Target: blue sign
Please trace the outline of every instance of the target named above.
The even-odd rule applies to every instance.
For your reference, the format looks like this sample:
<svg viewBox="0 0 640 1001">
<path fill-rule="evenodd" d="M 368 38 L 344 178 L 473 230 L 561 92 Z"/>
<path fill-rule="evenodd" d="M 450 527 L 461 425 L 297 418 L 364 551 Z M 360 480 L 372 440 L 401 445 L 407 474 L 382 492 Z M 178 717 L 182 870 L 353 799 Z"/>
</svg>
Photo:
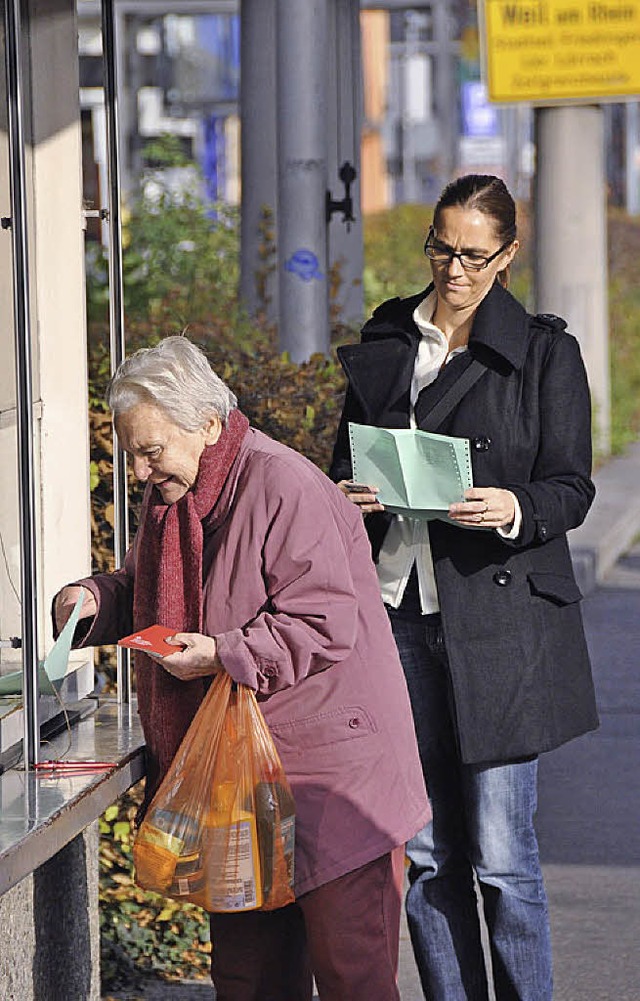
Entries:
<svg viewBox="0 0 640 1001">
<path fill-rule="evenodd" d="M 493 138 L 500 135 L 500 130 L 498 114 L 496 107 L 488 102 L 486 88 L 481 81 L 465 81 L 461 85 L 462 135 L 467 137 L 488 138 Z"/>
</svg>

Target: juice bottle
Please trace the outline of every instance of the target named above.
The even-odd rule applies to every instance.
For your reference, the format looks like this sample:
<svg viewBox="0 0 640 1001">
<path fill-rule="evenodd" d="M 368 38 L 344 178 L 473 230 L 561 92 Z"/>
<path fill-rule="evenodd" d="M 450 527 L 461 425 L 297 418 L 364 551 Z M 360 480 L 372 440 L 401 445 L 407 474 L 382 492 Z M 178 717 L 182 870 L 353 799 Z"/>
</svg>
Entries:
<svg viewBox="0 0 640 1001">
<path fill-rule="evenodd" d="M 263 900 L 256 820 L 255 814 L 238 803 L 239 788 L 236 783 L 230 781 L 215 784 L 211 807 L 206 817 L 202 843 L 204 877 L 203 906 L 211 912 L 238 912 L 260 908 Z"/>
<path fill-rule="evenodd" d="M 190 892 L 185 883 L 177 884 L 176 879 L 192 873 L 196 868 L 200 852 L 197 843 L 197 826 L 191 817 L 181 812 L 164 809 L 152 809 L 146 817 L 134 842 L 134 858 L 137 881 L 148 889 L 152 889 L 172 895 Z"/>
<path fill-rule="evenodd" d="M 277 781 L 261 781 L 256 786 L 255 793 L 257 825 L 265 905 L 272 908 L 283 906 L 293 900 L 295 832 L 295 804 L 288 787 Z"/>
</svg>

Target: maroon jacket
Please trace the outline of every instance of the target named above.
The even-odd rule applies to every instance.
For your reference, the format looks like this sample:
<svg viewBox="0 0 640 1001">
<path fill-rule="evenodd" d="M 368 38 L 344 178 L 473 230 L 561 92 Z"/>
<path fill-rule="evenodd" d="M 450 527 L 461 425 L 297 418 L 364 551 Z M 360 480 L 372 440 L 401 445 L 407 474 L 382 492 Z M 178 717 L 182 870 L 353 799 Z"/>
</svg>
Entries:
<svg viewBox="0 0 640 1001">
<path fill-rule="evenodd" d="M 361 513 L 311 462 L 259 432 L 248 431 L 218 501 L 204 525 L 204 633 L 216 637 L 220 659 L 233 679 L 255 689 L 277 746 L 296 800 L 296 892 L 299 896 L 400 846 L 430 819 L 405 681 L 379 590 Z M 96 575 L 83 581 L 98 600 L 98 612 L 84 640 L 85 646 L 111 643 L 131 631 L 133 554 L 120 572 Z"/>
</svg>

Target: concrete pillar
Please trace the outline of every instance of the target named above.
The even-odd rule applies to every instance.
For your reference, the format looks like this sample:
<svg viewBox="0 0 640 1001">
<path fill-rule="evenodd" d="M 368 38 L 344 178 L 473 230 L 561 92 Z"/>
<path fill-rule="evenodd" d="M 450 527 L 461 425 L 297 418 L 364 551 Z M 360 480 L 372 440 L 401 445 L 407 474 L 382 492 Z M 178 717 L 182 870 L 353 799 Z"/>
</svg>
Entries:
<svg viewBox="0 0 640 1001">
<path fill-rule="evenodd" d="M 329 352 L 329 323 L 327 269 L 327 232 L 325 218 L 325 200 L 327 185 L 326 125 L 327 121 L 327 0 L 277 0 L 278 208 L 279 343 L 282 349 L 288 351 L 293 361 L 302 362 L 315 352 Z"/>
<path fill-rule="evenodd" d="M 99 955 L 98 852 L 98 824 L 97 820 L 36 871 L 33 876 L 33 899 L 35 938 L 35 952 L 33 966 L 34 997 L 39 1001 L 60 1001 L 63 997 L 80 1001 L 97 1001 L 100 997 Z"/>
<path fill-rule="evenodd" d="M 610 449 L 610 374 L 608 340 L 608 280 L 606 234 L 606 180 L 604 158 L 604 125 L 602 108 L 597 106 L 537 108 L 535 114 L 535 129 L 537 164 L 535 184 L 535 224 L 536 240 L 535 269 L 536 311 L 560 314 L 567 322 L 569 330 L 579 339 L 588 374 L 594 403 L 596 447 L 605 455 Z"/>
<path fill-rule="evenodd" d="M 241 70 L 240 93 L 241 143 L 241 268 L 240 297 L 251 316 L 263 310 L 270 321 L 278 315 L 278 286 L 274 257 L 264 256 L 268 246 L 261 231 L 264 227 L 265 209 L 271 214 L 275 242 L 277 216 L 276 119 L 276 0 L 241 0 Z"/>
<path fill-rule="evenodd" d="M 96 822 L 0 899 L 0 926 L 3 930 L 0 945 L 0 996 L 3 1001 L 100 1001 L 98 889 L 98 826 Z"/>
</svg>

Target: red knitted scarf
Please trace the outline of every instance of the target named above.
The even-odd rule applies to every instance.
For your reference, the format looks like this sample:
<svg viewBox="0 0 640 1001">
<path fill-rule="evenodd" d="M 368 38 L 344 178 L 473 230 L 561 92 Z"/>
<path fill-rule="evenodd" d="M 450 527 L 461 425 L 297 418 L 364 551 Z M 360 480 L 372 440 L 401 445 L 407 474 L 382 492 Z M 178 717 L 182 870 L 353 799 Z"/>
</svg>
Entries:
<svg viewBox="0 0 640 1001">
<path fill-rule="evenodd" d="M 203 616 L 203 528 L 202 523 L 216 503 L 249 426 L 248 418 L 234 408 L 217 442 L 202 451 L 196 483 L 181 499 L 170 505 L 164 503 L 158 490 L 151 485 L 146 489 L 136 543 L 137 547 L 133 604 L 133 626 L 136 631 L 156 623 L 181 631 L 201 632 Z M 139 711 L 146 741 L 147 773 L 145 803 L 149 802 L 175 754 L 208 686 L 206 678 L 185 682 L 173 677 L 143 653 L 135 652 L 135 664 Z"/>
</svg>

